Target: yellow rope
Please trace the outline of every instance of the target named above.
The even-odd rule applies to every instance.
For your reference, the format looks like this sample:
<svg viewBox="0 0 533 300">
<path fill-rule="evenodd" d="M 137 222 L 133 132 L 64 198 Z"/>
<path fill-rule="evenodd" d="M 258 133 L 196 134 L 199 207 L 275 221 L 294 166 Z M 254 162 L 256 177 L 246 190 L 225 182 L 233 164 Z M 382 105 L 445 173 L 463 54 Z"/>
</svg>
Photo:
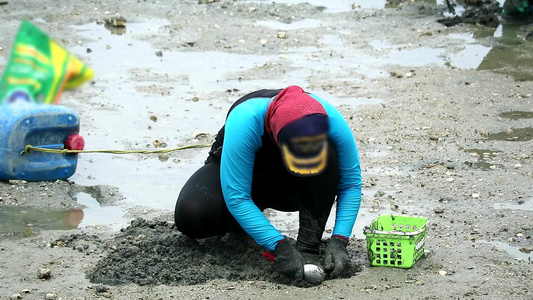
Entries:
<svg viewBox="0 0 533 300">
<path fill-rule="evenodd" d="M 132 154 L 136 153 L 143 154 L 166 153 L 187 149 L 198 148 L 211 147 L 211 144 L 201 144 L 199 145 L 192 145 L 175 148 L 154 150 L 80 150 L 58 149 L 51 149 L 47 148 L 35 147 L 31 145 L 27 145 L 20 155 L 33 151 L 36 151 L 48 153 L 67 154 L 90 153 L 100 153 L 123 154 Z"/>
</svg>

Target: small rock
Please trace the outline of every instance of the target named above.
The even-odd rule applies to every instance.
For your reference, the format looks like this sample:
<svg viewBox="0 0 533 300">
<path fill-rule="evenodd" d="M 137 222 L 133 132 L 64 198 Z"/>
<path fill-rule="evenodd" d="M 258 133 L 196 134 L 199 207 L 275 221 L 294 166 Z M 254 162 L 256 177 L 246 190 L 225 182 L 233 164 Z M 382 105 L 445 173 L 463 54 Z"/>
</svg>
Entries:
<svg viewBox="0 0 533 300">
<path fill-rule="evenodd" d="M 42 268 L 38 270 L 38 278 L 41 279 L 49 279 L 51 276 L 51 271 L 48 269 Z"/>
<path fill-rule="evenodd" d="M 163 51 L 160 50 L 155 52 L 156 56 L 161 57 L 163 56 Z"/>
<path fill-rule="evenodd" d="M 149 117 L 151 121 L 156 122 L 157 122 L 157 118 L 158 119 L 156 115 L 152 115 Z"/>
<path fill-rule="evenodd" d="M 164 162 L 168 161 L 168 160 L 170 157 L 170 155 L 166 153 L 163 153 L 158 156 L 159 161 Z"/>
<path fill-rule="evenodd" d="M 11 295 L 9 299 L 11 300 L 22 299 L 22 298 L 21 294 L 17 294 L 19 293 L 15 294 L 12 295 L 12 297 Z"/>
<path fill-rule="evenodd" d="M 263 38 L 263 39 L 260 40 L 260 42 L 263 46 L 267 44 L 268 42 L 268 40 Z"/>
<path fill-rule="evenodd" d="M 439 272 L 439 275 L 444 276 L 448 275 L 446 274 L 448 273 L 444 270 L 439 270 L 438 274 Z"/>
<path fill-rule="evenodd" d="M 473 199 L 474 197 L 475 199 L 480 197 L 480 194 L 478 193 L 473 193 L 472 195 Z"/>
<path fill-rule="evenodd" d="M 520 168 L 523 166 L 520 164 L 515 164 L 514 167 L 516 169 Z"/>
<path fill-rule="evenodd" d="M 99 293 L 104 293 L 108 291 L 108 287 L 104 285 L 97 285 L 95 288 L 96 292 Z"/>
<path fill-rule="evenodd" d="M 45 297 L 46 300 L 55 300 L 57 297 L 57 295 L 53 293 L 47 293 Z"/>
<path fill-rule="evenodd" d="M 397 78 L 403 78 L 404 76 L 404 75 L 396 71 L 392 71 L 388 74 L 390 74 L 390 76 Z"/>
<path fill-rule="evenodd" d="M 440 214 L 444 212 L 444 208 L 440 207 L 436 207 L 435 209 L 434 207 L 434 212 L 438 214 Z"/>
</svg>

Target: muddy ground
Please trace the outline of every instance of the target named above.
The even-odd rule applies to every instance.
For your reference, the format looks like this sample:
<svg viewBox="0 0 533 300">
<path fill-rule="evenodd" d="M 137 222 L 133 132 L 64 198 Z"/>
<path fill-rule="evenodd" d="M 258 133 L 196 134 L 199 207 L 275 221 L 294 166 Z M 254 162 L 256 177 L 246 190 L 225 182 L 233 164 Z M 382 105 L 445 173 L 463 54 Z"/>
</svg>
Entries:
<svg viewBox="0 0 533 300">
<path fill-rule="evenodd" d="M 18 24 L 23 19 L 31 19 L 68 49 L 78 49 L 77 55 L 90 65 L 98 66 L 100 59 L 118 60 L 112 45 L 93 47 L 100 37 L 84 35 L 72 26 L 105 26 L 105 18 L 122 15 L 132 24 L 154 20 L 156 30 L 132 35 L 134 40 L 149 43 L 153 50 L 148 54 L 169 66 L 155 70 L 125 64 L 123 77 L 102 74 L 79 90 L 65 96 L 61 104 L 77 109 L 82 119 L 82 131 L 88 140 L 98 137 L 104 146 L 143 148 L 162 136 L 172 146 L 209 142 L 221 126 L 227 109 L 235 99 L 254 89 L 275 88 L 295 83 L 335 101 L 353 129 L 359 147 L 363 171 L 364 193 L 358 224 L 380 213 L 426 216 L 429 220 L 425 256 L 410 269 L 370 267 L 366 255 L 366 243 L 360 231 L 354 233 L 348 248 L 353 264 L 343 277 L 309 288 L 294 287 L 272 271 L 270 264 L 261 258 L 262 249 L 244 235 L 235 234 L 196 241 L 183 236 L 173 228 L 171 204 L 164 208 L 145 204 L 158 200 L 172 202 L 184 181 L 204 159 L 205 150 L 190 150 L 166 157 L 101 158 L 81 155 L 76 176 L 67 181 L 30 183 L 18 181 L 0 182 L 0 299 L 376 299 L 532 299 L 533 211 L 532 97 L 531 64 L 498 67 L 495 71 L 456 65 L 462 50 L 475 44 L 501 49 L 490 39 L 471 40 L 465 37 L 495 30 L 479 24 L 459 24 L 448 28 L 439 22 L 446 10 L 443 5 L 419 3 L 383 8 L 366 8 L 343 2 L 349 9 L 337 11 L 310 4 L 261 1 L 139 1 L 59 1 L 8 1 L 0 6 L 0 67 L 6 63 Z M 225 76 L 209 83 L 211 69 L 199 63 L 199 69 L 175 69 L 171 57 L 177 53 L 204 53 L 207 61 L 214 52 L 266 56 L 266 62 L 245 67 L 231 66 Z M 106 224 L 76 226 L 88 212 L 79 198 L 80 192 L 90 195 L 106 208 L 130 202 L 133 194 L 140 198 L 124 210 L 124 217 L 131 221 L 117 230 Z M 153 131 L 139 131 L 138 137 L 111 130 L 101 133 L 104 120 L 138 118 Z M 122 86 L 151 97 L 134 112 L 111 86 Z M 167 114 L 188 115 L 181 122 L 189 122 L 188 132 L 158 130 L 152 116 L 171 124 Z M 28 214 L 53 211 L 49 227 L 36 225 Z M 307 20 L 316 25 L 276 30 L 260 22 L 299 24 Z M 132 192 L 118 184 L 122 175 L 146 194 Z M 161 193 L 151 178 L 165 182 L 170 178 L 179 181 Z M 123 172 L 108 166 L 128 164 L 148 167 Z M 517 34 L 515 43 L 521 47 L 531 42 Z M 520 59 L 531 62 L 531 52 L 520 52 Z M 153 160 L 165 165 L 153 175 Z M 437 60 L 425 57 L 438 48 Z M 208 130 L 197 122 L 214 124 Z M 25 222 L 23 228 L 7 225 Z M 127 49 L 136 52 L 136 42 Z M 207 79 L 200 87 L 193 84 Z"/>
</svg>

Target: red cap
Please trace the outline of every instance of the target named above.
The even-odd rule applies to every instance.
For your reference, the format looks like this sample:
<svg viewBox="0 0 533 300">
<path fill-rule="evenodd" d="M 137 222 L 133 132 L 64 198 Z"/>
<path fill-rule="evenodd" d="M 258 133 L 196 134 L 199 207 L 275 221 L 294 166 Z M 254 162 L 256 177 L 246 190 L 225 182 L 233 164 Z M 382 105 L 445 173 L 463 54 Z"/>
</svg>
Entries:
<svg viewBox="0 0 533 300">
<path fill-rule="evenodd" d="M 85 145 L 85 143 L 84 139 L 81 135 L 77 134 L 71 134 L 67 139 L 65 142 L 65 148 L 69 150 L 83 150 Z"/>
</svg>

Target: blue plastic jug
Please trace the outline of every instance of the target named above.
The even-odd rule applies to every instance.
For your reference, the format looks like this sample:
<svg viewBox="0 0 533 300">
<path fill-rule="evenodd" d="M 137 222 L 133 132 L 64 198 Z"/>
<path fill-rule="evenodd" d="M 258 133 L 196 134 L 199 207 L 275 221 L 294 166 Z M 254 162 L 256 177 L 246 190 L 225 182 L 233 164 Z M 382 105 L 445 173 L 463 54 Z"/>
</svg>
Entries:
<svg viewBox="0 0 533 300">
<path fill-rule="evenodd" d="M 27 145 L 38 147 L 57 149 L 65 149 L 68 138 L 79 133 L 79 117 L 76 112 L 64 106 L 27 103 L 0 105 L 0 180 L 6 180 L 17 179 L 29 181 L 47 181 L 68 178 L 74 174 L 77 166 L 78 154 L 68 154 L 48 153 L 37 151 L 28 152 L 21 154 Z"/>
</svg>

